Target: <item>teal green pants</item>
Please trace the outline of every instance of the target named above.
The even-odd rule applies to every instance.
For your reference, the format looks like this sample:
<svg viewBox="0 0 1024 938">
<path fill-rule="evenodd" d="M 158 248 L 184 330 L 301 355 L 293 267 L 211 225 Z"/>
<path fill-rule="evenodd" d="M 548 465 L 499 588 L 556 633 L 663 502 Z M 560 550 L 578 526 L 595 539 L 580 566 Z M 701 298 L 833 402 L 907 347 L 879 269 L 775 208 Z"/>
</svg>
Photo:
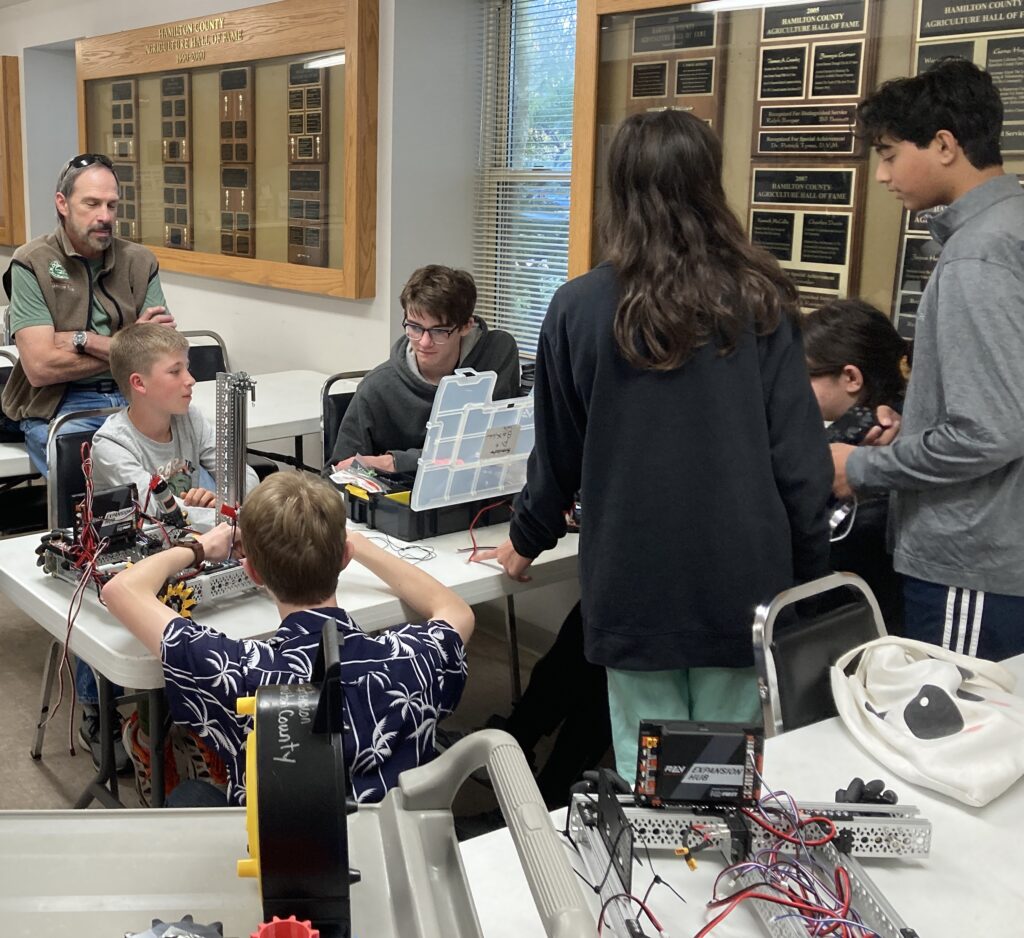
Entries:
<svg viewBox="0 0 1024 938">
<path fill-rule="evenodd" d="M 689 720 L 760 723 L 760 705 L 754 668 L 696 668 L 653 672 L 625 671 L 607 668 L 608 692 L 615 760 L 618 773 L 632 785 L 636 778 L 639 721 L 644 720 Z"/>
</svg>

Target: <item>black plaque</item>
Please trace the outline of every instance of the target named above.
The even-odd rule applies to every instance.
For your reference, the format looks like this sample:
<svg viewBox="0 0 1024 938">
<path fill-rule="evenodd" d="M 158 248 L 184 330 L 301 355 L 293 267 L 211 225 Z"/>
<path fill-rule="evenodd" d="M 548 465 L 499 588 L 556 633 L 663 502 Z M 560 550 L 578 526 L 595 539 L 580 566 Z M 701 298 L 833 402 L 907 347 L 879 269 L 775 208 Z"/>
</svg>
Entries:
<svg viewBox="0 0 1024 938">
<path fill-rule="evenodd" d="M 851 216 L 847 214 L 828 214 L 808 213 L 803 216 L 803 227 L 800 259 L 802 263 L 823 264 L 838 266 L 844 266 L 847 262 L 848 253 L 847 249 Z"/>
<path fill-rule="evenodd" d="M 668 62 L 634 64 L 632 74 L 631 96 L 635 98 L 654 97 L 664 97 L 668 94 L 667 85 Z"/>
<path fill-rule="evenodd" d="M 763 247 L 780 260 L 792 260 L 795 219 L 793 212 L 752 211 L 751 216 L 751 241 Z"/>
<path fill-rule="evenodd" d="M 794 154 L 852 154 L 855 147 L 856 140 L 852 132 L 812 132 L 802 131 L 780 132 L 775 131 L 758 133 L 758 153 L 767 154 L 789 153 Z"/>
<path fill-rule="evenodd" d="M 846 43 L 820 44 L 815 45 L 812 60 L 812 72 L 810 96 L 814 98 L 856 96 L 861 95 L 861 70 L 864 47 L 863 41 Z"/>
<path fill-rule="evenodd" d="M 634 18 L 633 54 L 660 52 L 711 47 L 715 46 L 715 15 L 711 13 L 682 11 L 638 17 Z"/>
<path fill-rule="evenodd" d="M 1004 121 L 1009 122 L 1024 120 L 1024 34 L 1010 38 L 996 38 L 989 40 L 987 48 L 986 67 L 998 89 L 1004 106 Z"/>
<path fill-rule="evenodd" d="M 764 128 L 785 127 L 851 127 L 855 119 L 855 104 L 850 104 L 830 105 L 767 106 L 761 108 L 760 126 Z"/>
<path fill-rule="evenodd" d="M 714 59 L 710 58 L 703 59 L 681 59 L 676 62 L 676 83 L 675 94 L 679 96 L 712 94 L 714 89 Z"/>
<path fill-rule="evenodd" d="M 899 304 L 896 319 L 895 326 L 899 335 L 906 340 L 912 341 L 915 336 L 916 319 L 921 298 L 921 293 L 901 293 L 899 297 Z"/>
<path fill-rule="evenodd" d="M 961 3 L 944 0 L 919 0 L 920 10 L 918 38 L 923 39 L 989 33 L 1000 33 L 1024 29 L 1024 4 L 1017 4 L 1015 0 L 971 0 Z"/>
<path fill-rule="evenodd" d="M 1019 152 L 1024 152 L 1024 124 L 1014 124 L 1016 125 L 1005 124 L 1002 130 L 1000 141 L 1001 148 L 1004 153 Z"/>
<path fill-rule="evenodd" d="M 827 0 L 823 3 L 764 8 L 761 34 L 764 40 L 775 40 L 823 36 L 846 35 L 862 32 L 866 29 L 866 0 Z"/>
<path fill-rule="evenodd" d="M 854 171 L 850 169 L 813 170 L 807 169 L 778 169 L 756 168 L 754 172 L 753 202 L 762 204 L 829 206 L 853 206 Z"/>
<path fill-rule="evenodd" d="M 899 290 L 921 293 L 937 263 L 941 249 L 939 244 L 929 238 L 909 237 L 905 240 Z"/>
<path fill-rule="evenodd" d="M 841 279 L 840 274 L 826 271 L 796 269 L 784 266 L 784 270 L 791 280 L 799 287 L 803 289 L 822 289 L 839 291 Z"/>
<path fill-rule="evenodd" d="M 917 70 L 918 74 L 927 70 L 945 58 L 955 57 L 971 60 L 973 56 L 974 42 L 963 42 L 943 43 L 922 45 L 918 47 Z"/>
<path fill-rule="evenodd" d="M 761 67 L 759 91 L 759 99 L 804 98 L 805 77 L 807 61 L 807 46 L 794 46 L 792 47 L 769 47 L 761 49 Z"/>
</svg>

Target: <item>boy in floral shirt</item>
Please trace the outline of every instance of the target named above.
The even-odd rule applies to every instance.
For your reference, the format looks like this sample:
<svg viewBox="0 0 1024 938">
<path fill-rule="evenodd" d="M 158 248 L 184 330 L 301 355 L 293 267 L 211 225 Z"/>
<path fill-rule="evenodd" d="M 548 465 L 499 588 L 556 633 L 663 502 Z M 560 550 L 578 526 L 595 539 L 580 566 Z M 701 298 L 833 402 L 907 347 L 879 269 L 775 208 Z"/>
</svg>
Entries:
<svg viewBox="0 0 1024 938">
<path fill-rule="evenodd" d="M 403 771 L 433 759 L 435 724 L 457 706 L 466 680 L 465 645 L 473 631 L 473 613 L 464 601 L 425 572 L 381 550 L 357 533 L 346 535 L 344 502 L 327 483 L 295 471 L 274 474 L 257 487 L 240 510 L 237 544 L 231 526 L 223 524 L 185 544 L 153 555 L 116 575 L 102 590 L 108 609 L 162 662 L 170 711 L 175 721 L 190 727 L 221 756 L 228 768 L 228 802 L 237 805 L 245 802 L 245 741 L 251 719 L 235 713 L 235 701 L 268 684 L 309 683 L 323 628 L 329 623 L 339 631 L 346 726 L 344 752 L 357 800 L 379 802 Z M 233 549 L 254 582 L 267 587 L 283 619 L 277 632 L 267 640 L 237 640 L 183 618 L 155 598 L 167 578 L 201 561 L 224 561 Z M 362 632 L 336 601 L 339 573 L 353 560 L 374 573 L 424 621 L 370 634 Z"/>
</svg>

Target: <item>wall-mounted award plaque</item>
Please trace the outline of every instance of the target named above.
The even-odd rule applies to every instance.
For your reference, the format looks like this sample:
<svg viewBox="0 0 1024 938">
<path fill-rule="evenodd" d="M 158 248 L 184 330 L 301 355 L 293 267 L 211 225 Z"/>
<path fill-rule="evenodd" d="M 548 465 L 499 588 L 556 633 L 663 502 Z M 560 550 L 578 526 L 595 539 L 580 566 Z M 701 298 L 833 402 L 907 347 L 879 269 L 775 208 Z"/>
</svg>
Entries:
<svg viewBox="0 0 1024 938">
<path fill-rule="evenodd" d="M 116 212 L 115 228 L 117 236 L 132 241 L 140 242 L 139 164 L 132 162 L 113 161 L 112 165 L 120 186 L 120 196 Z"/>
<path fill-rule="evenodd" d="M 325 165 L 306 164 L 301 166 L 293 165 L 289 168 L 288 213 L 288 262 L 313 266 L 324 266 L 327 256 L 327 174 Z"/>
<path fill-rule="evenodd" d="M 628 113 L 667 107 L 686 109 L 716 127 L 720 123 L 722 101 L 721 86 L 724 71 L 722 50 L 726 43 L 724 20 L 716 14 L 691 10 L 676 10 L 648 15 L 638 15 L 633 18 L 629 64 Z"/>
<path fill-rule="evenodd" d="M 917 46 L 915 59 L 918 73 L 944 58 L 954 56 L 969 59 L 988 71 L 1000 93 L 1004 108 L 1004 121 L 1000 144 L 1003 153 L 1011 155 L 1024 154 L 1024 5 L 1016 0 L 980 0 L 964 6 L 951 5 L 943 0 L 916 0 Z"/>
<path fill-rule="evenodd" d="M 749 220 L 751 240 L 773 254 L 798 288 L 802 309 L 813 309 L 827 302 L 854 294 L 856 290 L 858 227 L 857 208 L 861 200 L 861 167 L 854 165 L 832 166 L 779 166 L 763 163 L 752 166 L 751 205 Z"/>
<path fill-rule="evenodd" d="M 252 67 L 243 66 L 220 70 L 219 77 L 220 148 L 221 154 L 221 253 L 238 256 L 255 257 L 254 192 L 255 161 L 256 157 L 254 117 L 255 111 L 255 93 Z"/>
<path fill-rule="evenodd" d="M 875 55 L 875 0 L 826 0 L 820 4 L 771 7 L 762 10 L 752 152 L 756 156 L 861 156 L 865 148 L 852 133 L 856 106 L 870 87 Z"/>
</svg>

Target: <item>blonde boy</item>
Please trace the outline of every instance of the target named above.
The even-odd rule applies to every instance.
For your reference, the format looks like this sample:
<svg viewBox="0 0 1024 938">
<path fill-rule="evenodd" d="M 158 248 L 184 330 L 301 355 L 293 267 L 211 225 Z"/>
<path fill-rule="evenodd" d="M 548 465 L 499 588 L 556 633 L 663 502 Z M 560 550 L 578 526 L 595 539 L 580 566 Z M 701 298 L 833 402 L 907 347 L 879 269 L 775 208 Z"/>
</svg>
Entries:
<svg viewBox="0 0 1024 938">
<path fill-rule="evenodd" d="M 92 456 L 95 488 L 136 483 L 141 503 L 145 504 L 152 475 L 160 475 L 185 506 L 207 507 L 213 504 L 216 485 L 214 477 L 216 443 L 213 428 L 191 402 L 195 381 L 188 369 L 188 339 L 176 330 L 144 322 L 117 332 L 110 342 L 110 369 L 129 406 L 123 411 L 108 418 L 94 436 Z M 251 467 L 246 470 L 246 490 L 254 489 L 258 480 Z"/>
</svg>

